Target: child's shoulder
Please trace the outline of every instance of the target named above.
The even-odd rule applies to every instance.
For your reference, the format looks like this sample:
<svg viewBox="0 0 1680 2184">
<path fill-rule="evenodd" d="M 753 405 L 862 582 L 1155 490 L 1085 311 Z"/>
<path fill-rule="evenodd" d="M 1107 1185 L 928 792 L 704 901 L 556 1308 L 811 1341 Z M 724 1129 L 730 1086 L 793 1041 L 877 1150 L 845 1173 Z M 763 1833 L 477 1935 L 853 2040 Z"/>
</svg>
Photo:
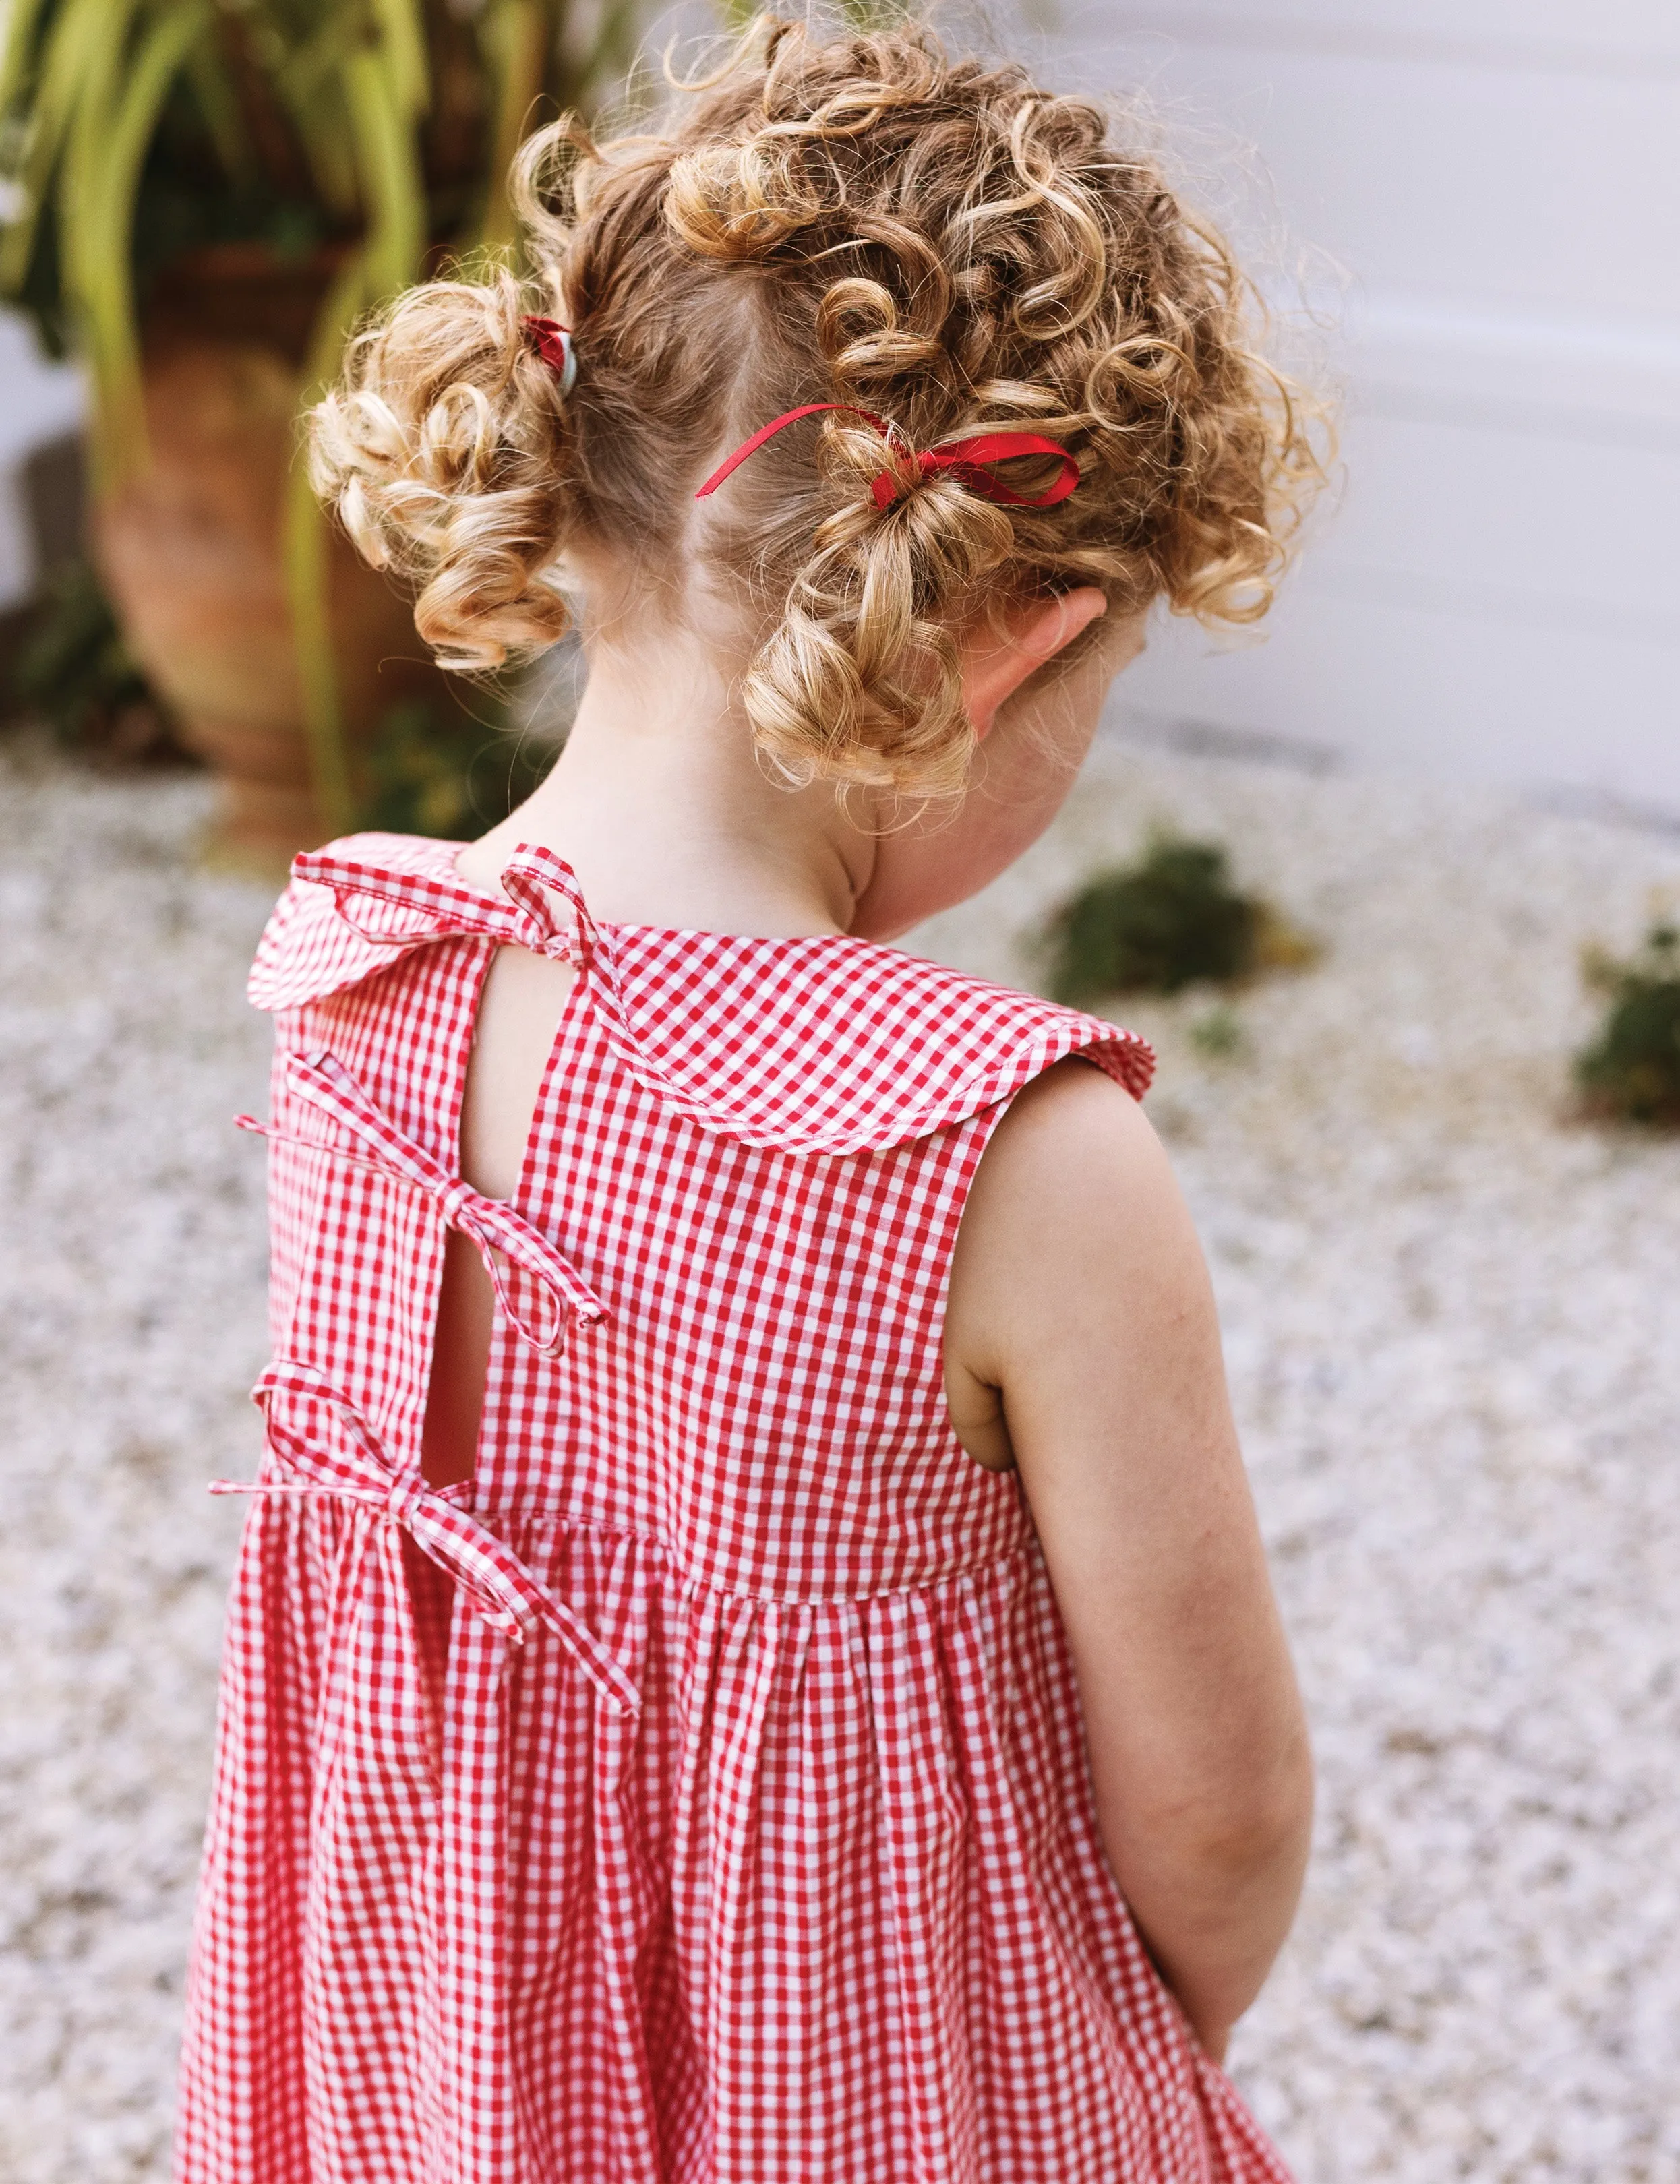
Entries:
<svg viewBox="0 0 1680 2184">
<path fill-rule="evenodd" d="M 840 1155 L 881 1150 L 928 1135 L 1003 1101 L 1062 1060 L 1079 1055 L 1141 1099 L 1153 1076 L 1154 1056 L 1146 1041 L 1108 1022 L 890 947 L 844 935 L 774 939 L 638 926 L 590 923 L 588 956 L 594 1019 L 626 1070 L 668 1105 L 708 1130 L 751 1145 Z M 260 942 L 248 991 L 254 1004 L 271 1011 L 300 1007 L 356 984 L 432 942 L 469 933 L 496 933 L 507 910 L 462 880 L 455 866 L 459 844 L 391 834 L 359 834 L 301 859 Z"/>
</svg>

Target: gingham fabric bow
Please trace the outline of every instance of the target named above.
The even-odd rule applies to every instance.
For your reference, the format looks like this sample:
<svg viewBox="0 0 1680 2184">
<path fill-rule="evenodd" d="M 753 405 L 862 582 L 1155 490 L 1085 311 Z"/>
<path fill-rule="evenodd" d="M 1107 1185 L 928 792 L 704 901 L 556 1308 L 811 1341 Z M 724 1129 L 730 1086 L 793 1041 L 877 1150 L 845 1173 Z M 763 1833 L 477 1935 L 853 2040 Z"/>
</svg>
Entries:
<svg viewBox="0 0 1680 2184">
<path fill-rule="evenodd" d="M 287 1081 L 298 1095 L 353 1132 L 368 1149 L 375 1162 L 410 1183 L 433 1198 L 444 1222 L 466 1235 L 480 1251 L 504 1315 L 529 1346 L 544 1356 L 555 1356 L 563 1349 L 571 1321 L 590 1326 L 606 1318 L 604 1304 L 560 1252 L 506 1202 L 485 1197 L 446 1168 L 382 1113 L 354 1077 L 329 1052 L 321 1049 L 307 1056 L 287 1055 L 284 1067 Z M 528 1277 L 544 1307 L 536 1321 L 516 1298 L 507 1274 L 510 1264 Z M 235 1117 L 237 1127 L 268 1135 L 270 1128 L 248 1114 Z"/>
<path fill-rule="evenodd" d="M 594 933 L 574 872 L 554 851 L 537 845 L 518 844 L 501 873 L 502 902 L 480 894 L 460 878 L 388 869 L 321 851 L 297 855 L 291 868 L 295 879 L 330 888 L 340 916 L 359 937 L 376 944 L 409 945 L 434 934 L 482 933 L 549 957 L 564 957 L 582 971 L 589 961 Z M 387 905 L 387 916 L 371 923 L 350 914 L 345 901 L 352 897 Z M 553 897 L 566 905 L 567 917 L 556 916 Z"/>
<path fill-rule="evenodd" d="M 433 1487 L 413 1468 L 397 1467 L 362 1413 L 310 1363 L 288 1359 L 270 1366 L 259 1379 L 252 1396 L 265 1413 L 269 1446 L 291 1475 L 284 1479 L 211 1482 L 212 1494 L 328 1494 L 377 1508 L 409 1534 L 425 1553 L 458 1582 L 483 1620 L 509 1641 L 522 1645 L 541 1624 L 554 1630 L 613 1711 L 633 1715 L 640 1711 L 640 1695 L 621 1663 L 587 1625 L 494 1535 L 455 1499 L 471 1485 Z M 286 1397 L 325 1406 L 338 1414 L 344 1429 L 336 1447 L 293 1428 L 284 1417 Z"/>
</svg>

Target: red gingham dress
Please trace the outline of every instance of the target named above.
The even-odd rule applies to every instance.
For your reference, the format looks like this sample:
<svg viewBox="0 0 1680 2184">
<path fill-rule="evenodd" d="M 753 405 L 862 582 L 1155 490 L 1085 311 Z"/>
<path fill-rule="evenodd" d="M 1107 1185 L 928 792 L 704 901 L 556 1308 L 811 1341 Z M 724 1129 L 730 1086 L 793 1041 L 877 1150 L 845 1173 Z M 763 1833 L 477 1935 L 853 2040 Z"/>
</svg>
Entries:
<svg viewBox="0 0 1680 2184">
<path fill-rule="evenodd" d="M 455 844 L 365 834 L 301 860 L 260 946 L 250 990 L 278 1032 L 271 1139 L 274 1357 L 257 1386 L 269 1435 L 231 1598 L 215 1789 L 190 1976 L 177 2157 L 181 2184 L 1288 2184 L 1229 2082 L 1201 2053 L 1141 1946 L 1100 1848 L 1065 1641 L 1021 1490 L 962 1452 L 943 1405 L 940 1336 L 947 1270 L 967 1187 L 1012 1094 L 1063 1056 L 1081 1053 L 1141 1096 L 1153 1057 L 1114 1027 L 851 938 L 754 939 L 593 923 L 558 857 L 522 849 L 493 899 L 459 878 Z M 577 964 L 511 1202 L 480 1196 L 456 1167 L 463 1083 L 481 980 L 498 944 L 511 942 Z M 499 1294 L 475 1478 L 428 1488 L 419 1451 L 444 1235 L 453 1225 L 480 1248 Z"/>
</svg>

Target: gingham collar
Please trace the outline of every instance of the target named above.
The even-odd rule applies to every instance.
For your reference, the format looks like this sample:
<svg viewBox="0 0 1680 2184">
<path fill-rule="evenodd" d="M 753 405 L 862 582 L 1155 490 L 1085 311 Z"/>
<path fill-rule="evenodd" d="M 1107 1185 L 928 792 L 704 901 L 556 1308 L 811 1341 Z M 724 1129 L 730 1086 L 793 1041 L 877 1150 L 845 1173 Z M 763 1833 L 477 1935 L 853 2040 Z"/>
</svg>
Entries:
<svg viewBox="0 0 1680 2184">
<path fill-rule="evenodd" d="M 985 983 L 895 950 L 844 936 L 768 939 L 600 923 L 590 917 L 572 869 L 551 851 L 522 844 L 504 870 L 500 898 L 479 893 L 455 869 L 460 844 L 390 834 L 362 834 L 301 858 L 260 945 L 248 990 L 257 1007 L 293 1010 L 348 988 L 419 948 L 453 936 L 483 934 L 572 961 L 587 978 L 595 1020 L 621 1063 L 639 1084 L 706 1129 L 751 1145 L 839 1154 L 881 1149 L 927 1134 L 1004 1099 L 1058 1059 L 1080 1052 L 1141 1098 L 1153 1072 L 1154 1055 L 1143 1040 L 1103 1021 Z"/>
</svg>

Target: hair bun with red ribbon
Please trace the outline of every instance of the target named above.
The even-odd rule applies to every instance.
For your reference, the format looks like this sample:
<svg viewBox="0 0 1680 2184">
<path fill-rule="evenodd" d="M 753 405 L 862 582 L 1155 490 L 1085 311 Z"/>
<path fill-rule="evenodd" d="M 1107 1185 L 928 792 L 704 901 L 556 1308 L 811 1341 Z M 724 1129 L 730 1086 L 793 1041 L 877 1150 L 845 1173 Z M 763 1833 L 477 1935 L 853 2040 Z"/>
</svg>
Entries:
<svg viewBox="0 0 1680 2184">
<path fill-rule="evenodd" d="M 995 503 L 1016 507 L 1047 508 L 1071 496 L 1080 479 L 1078 462 L 1059 443 L 1033 433 L 995 431 L 971 436 L 913 455 L 922 476 L 947 471 L 970 490 Z M 890 446 L 903 446 L 901 437 L 887 421 L 849 404 L 821 403 L 804 405 L 779 415 L 734 450 L 697 491 L 695 498 L 710 497 L 738 466 L 786 426 L 804 417 L 831 411 L 858 416 L 875 428 Z M 1056 457 L 1061 466 L 1058 477 L 1044 493 L 1031 497 L 1017 493 L 994 474 L 992 465 L 1030 455 Z M 873 480 L 870 492 L 877 509 L 885 512 L 900 495 L 900 480 L 890 467 Z"/>
<path fill-rule="evenodd" d="M 571 393 L 577 376 L 577 352 L 572 331 L 551 318 L 528 315 L 522 320 L 522 328 L 530 345 L 556 377 L 562 398 Z"/>
</svg>

